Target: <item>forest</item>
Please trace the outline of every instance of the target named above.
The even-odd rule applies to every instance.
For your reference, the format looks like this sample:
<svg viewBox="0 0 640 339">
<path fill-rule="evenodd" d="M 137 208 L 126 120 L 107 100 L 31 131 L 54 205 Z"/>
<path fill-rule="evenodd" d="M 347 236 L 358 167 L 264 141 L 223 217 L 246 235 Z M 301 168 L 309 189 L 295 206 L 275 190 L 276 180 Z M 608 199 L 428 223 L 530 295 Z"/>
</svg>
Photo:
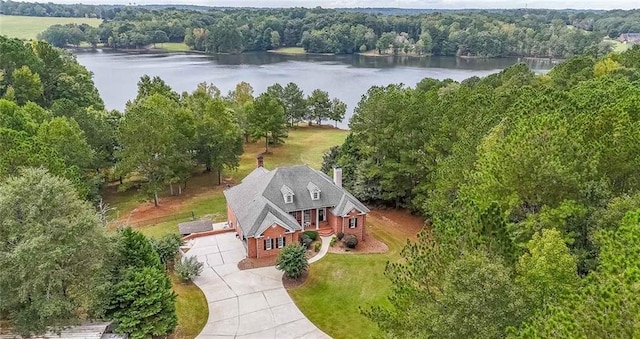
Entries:
<svg viewBox="0 0 640 339">
<path fill-rule="evenodd" d="M 163 42 L 183 42 L 191 49 L 208 53 L 236 53 L 271 50 L 283 47 L 302 47 L 306 52 L 342 54 L 375 51 L 379 54 L 402 55 L 427 55 L 481 57 L 503 57 L 518 56 L 556 58 L 565 58 L 587 53 L 597 56 L 607 54 L 612 44 L 603 38 L 617 38 L 621 33 L 640 32 L 640 11 L 564 11 L 532 9 L 480 11 L 452 11 L 394 15 L 374 12 L 366 9 L 350 11 L 318 8 L 256 9 L 247 8 L 198 10 L 171 8 L 151 9 L 144 7 L 93 7 L 93 13 L 87 13 L 83 5 L 68 5 L 69 11 L 105 19 L 98 28 L 74 24 L 52 26 L 40 36 L 57 47 L 85 43 L 119 49 L 136 49 Z M 4 4 L 6 14 L 31 13 L 26 8 L 42 6 L 41 4 L 15 3 L 9 1 Z"/>
<path fill-rule="evenodd" d="M 361 310 L 391 337 L 410 338 L 514 337 L 627 338 L 639 336 L 640 292 L 637 282 L 640 277 L 640 177 L 637 170 L 640 157 L 640 45 L 626 52 L 599 58 L 580 56 L 567 60 L 544 75 L 535 75 L 524 64 L 515 65 L 491 76 L 461 81 L 425 79 L 412 88 L 401 85 L 371 88 L 361 99 L 349 123 L 350 133 L 344 144 L 325 154 L 323 169 L 328 173 L 334 165 L 342 167 L 344 187 L 372 205 L 409 208 L 428 218 L 429 229 L 422 232 L 419 242 L 405 246 L 402 263 L 388 263 L 385 274 L 392 282 L 391 307 Z"/>
</svg>

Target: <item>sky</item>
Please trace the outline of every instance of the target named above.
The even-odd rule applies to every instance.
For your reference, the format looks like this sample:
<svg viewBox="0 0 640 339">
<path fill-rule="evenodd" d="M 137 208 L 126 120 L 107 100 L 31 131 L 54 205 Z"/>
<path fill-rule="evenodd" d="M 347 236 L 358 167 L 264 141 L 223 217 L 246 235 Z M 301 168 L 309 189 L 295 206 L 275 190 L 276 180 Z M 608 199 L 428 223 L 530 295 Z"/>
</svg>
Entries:
<svg viewBox="0 0 640 339">
<path fill-rule="evenodd" d="M 483 0 L 376 0 L 269 0 L 48 0 L 55 3 L 115 4 L 182 4 L 227 7 L 310 7 L 321 6 L 327 8 L 352 7 L 382 7 L 415 8 L 454 9 L 477 8 L 528 8 L 573 9 L 629 9 L 640 8 L 640 0 L 492 0 L 488 1 Z"/>
</svg>

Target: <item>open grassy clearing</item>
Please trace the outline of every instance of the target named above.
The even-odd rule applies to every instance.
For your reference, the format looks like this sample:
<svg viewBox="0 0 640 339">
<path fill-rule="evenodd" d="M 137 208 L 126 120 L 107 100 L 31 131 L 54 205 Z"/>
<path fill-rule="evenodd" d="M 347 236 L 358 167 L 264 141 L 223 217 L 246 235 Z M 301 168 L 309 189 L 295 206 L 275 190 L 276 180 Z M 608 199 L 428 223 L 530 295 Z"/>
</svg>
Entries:
<svg viewBox="0 0 640 339">
<path fill-rule="evenodd" d="M 91 18 L 78 18 L 56 17 L 42 17 L 24 16 L 0 15 L 0 35 L 5 35 L 12 38 L 16 38 L 28 40 L 31 39 L 33 40 L 37 39 L 37 35 L 45 30 L 49 27 L 56 24 L 62 24 L 75 23 L 80 24 L 84 23 L 96 27 L 103 21 L 101 19 Z"/>
<path fill-rule="evenodd" d="M 182 52 L 191 51 L 191 50 L 186 44 L 182 43 L 176 43 L 168 42 L 166 43 L 156 44 L 155 48 L 158 49 L 163 50 L 167 52 Z"/>
<path fill-rule="evenodd" d="M 282 47 L 284 48 L 280 48 L 273 50 L 269 50 L 269 52 L 280 54 L 293 55 L 297 55 L 306 54 L 304 48 L 300 47 Z"/>
<path fill-rule="evenodd" d="M 399 254 L 407 239 L 415 240 L 417 231 L 416 224 L 420 224 L 419 220 L 413 220 L 414 227 L 409 229 L 399 226 L 392 221 L 386 219 L 381 213 L 372 212 L 367 218 L 367 232 L 388 245 L 389 251 L 383 254 L 339 254 L 329 253 L 321 260 L 311 265 L 308 278 L 303 285 L 290 290 L 289 293 L 303 313 L 317 326 L 329 335 L 335 338 L 369 338 L 379 336 L 379 330 L 376 325 L 360 313 L 359 308 L 388 305 L 386 297 L 391 287 L 390 281 L 384 275 L 384 269 L 387 261 L 396 261 L 400 258 Z"/>
<path fill-rule="evenodd" d="M 176 339 L 195 338 L 205 325 L 208 318 L 208 306 L 203 293 L 194 283 L 184 283 L 172 273 L 170 275 L 173 291 L 178 295 L 176 303 L 176 310 L 178 318 L 178 325 L 171 337 Z"/>
</svg>

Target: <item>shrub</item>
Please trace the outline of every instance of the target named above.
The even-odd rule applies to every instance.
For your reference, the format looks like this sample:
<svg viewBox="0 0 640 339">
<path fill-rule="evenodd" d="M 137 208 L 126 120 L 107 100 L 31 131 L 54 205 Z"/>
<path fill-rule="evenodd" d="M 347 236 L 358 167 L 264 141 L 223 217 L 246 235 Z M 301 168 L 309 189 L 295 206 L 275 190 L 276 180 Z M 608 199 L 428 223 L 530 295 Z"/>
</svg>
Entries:
<svg viewBox="0 0 640 339">
<path fill-rule="evenodd" d="M 159 239 L 149 238 L 152 244 L 159 256 L 161 262 L 165 265 L 175 258 L 178 252 L 180 247 L 183 243 L 182 237 L 176 233 L 171 234 L 167 234 Z"/>
<path fill-rule="evenodd" d="M 308 237 L 314 241 L 318 239 L 318 232 L 316 231 L 306 231 L 302 234 L 309 236 Z"/>
<path fill-rule="evenodd" d="M 358 243 L 358 240 L 356 236 L 354 235 L 346 235 L 343 240 L 345 244 L 347 247 L 352 249 L 356 247 Z"/>
<path fill-rule="evenodd" d="M 299 245 L 289 244 L 282 249 L 279 253 L 276 262 L 276 268 L 284 272 L 285 276 L 295 279 L 301 276 L 308 266 L 308 262 L 305 251 L 305 248 Z"/>
<path fill-rule="evenodd" d="M 197 259 L 195 256 L 191 256 L 185 258 L 181 260 L 179 259 L 175 261 L 175 265 L 174 269 L 175 273 L 181 280 L 186 281 L 191 281 L 194 277 L 198 276 L 202 273 L 203 269 L 203 263 L 197 261 Z"/>
<path fill-rule="evenodd" d="M 315 252 L 319 252 L 321 247 L 321 242 L 316 242 L 314 246 L 314 250 Z"/>
<path fill-rule="evenodd" d="M 337 242 L 337 238 L 336 237 L 332 237 L 332 238 L 330 242 L 330 247 L 334 247 L 335 243 Z"/>
<path fill-rule="evenodd" d="M 305 248 L 309 248 L 309 245 L 314 241 L 310 239 L 312 238 L 302 236 L 302 246 Z"/>
<path fill-rule="evenodd" d="M 337 234 L 337 238 L 338 240 L 342 240 L 343 239 L 345 234 L 342 232 L 338 232 Z"/>
</svg>

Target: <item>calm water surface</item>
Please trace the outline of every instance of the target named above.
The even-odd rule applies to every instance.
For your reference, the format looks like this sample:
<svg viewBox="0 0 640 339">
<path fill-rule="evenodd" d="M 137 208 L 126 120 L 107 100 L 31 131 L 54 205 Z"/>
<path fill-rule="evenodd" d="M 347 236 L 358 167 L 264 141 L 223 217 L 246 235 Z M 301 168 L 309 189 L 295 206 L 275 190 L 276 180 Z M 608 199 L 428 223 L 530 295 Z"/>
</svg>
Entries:
<svg viewBox="0 0 640 339">
<path fill-rule="evenodd" d="M 94 81 L 108 109 L 123 110 L 126 102 L 136 96 L 138 81 L 142 75 L 159 76 L 178 92 L 193 91 L 198 83 L 204 82 L 213 83 L 225 94 L 242 81 L 250 82 L 257 95 L 274 83 L 284 84 L 294 81 L 307 95 L 317 88 L 328 91 L 331 97 L 338 97 L 348 105 L 347 118 L 339 127 L 347 127 L 348 119 L 361 97 L 371 86 L 401 83 L 412 86 L 424 78 L 463 80 L 473 76 L 485 76 L 517 63 L 519 59 L 464 59 L 452 57 L 410 58 L 393 57 L 335 56 L 285 56 L 269 53 L 251 53 L 239 55 L 208 56 L 195 54 L 128 54 L 98 51 L 77 54 L 78 61 L 94 73 Z M 548 61 L 527 61 L 531 69 L 537 72 L 544 72 L 554 65 Z"/>
</svg>

